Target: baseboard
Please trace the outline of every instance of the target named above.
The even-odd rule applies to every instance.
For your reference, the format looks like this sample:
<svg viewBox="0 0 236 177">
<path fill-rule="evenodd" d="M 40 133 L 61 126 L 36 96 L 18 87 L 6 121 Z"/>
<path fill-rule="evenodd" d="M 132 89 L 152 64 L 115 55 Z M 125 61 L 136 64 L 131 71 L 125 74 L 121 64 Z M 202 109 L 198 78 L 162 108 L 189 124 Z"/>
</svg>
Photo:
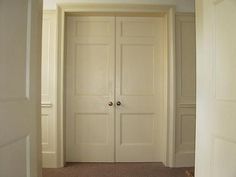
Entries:
<svg viewBox="0 0 236 177">
<path fill-rule="evenodd" d="M 44 152 L 42 153 L 42 157 L 43 165 L 42 163 L 43 168 L 57 168 L 57 162 L 56 153 L 54 152 Z"/>
<path fill-rule="evenodd" d="M 177 153 L 175 159 L 175 167 L 193 167 L 195 164 L 195 153 L 193 152 L 180 152 L 182 153 Z"/>
</svg>

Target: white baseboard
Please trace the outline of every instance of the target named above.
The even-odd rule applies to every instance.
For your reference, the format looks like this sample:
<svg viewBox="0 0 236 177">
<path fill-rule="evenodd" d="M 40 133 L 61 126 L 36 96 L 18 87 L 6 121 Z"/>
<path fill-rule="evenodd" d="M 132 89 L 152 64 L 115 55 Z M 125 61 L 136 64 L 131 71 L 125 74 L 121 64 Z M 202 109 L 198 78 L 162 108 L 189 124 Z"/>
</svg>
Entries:
<svg viewBox="0 0 236 177">
<path fill-rule="evenodd" d="M 45 168 L 57 168 L 57 162 L 56 153 L 54 152 L 43 152 L 42 155 L 42 167 Z"/>
<path fill-rule="evenodd" d="M 177 153 L 175 159 L 175 167 L 193 167 L 195 164 L 195 153 L 193 152 L 180 152 L 182 153 Z"/>
</svg>

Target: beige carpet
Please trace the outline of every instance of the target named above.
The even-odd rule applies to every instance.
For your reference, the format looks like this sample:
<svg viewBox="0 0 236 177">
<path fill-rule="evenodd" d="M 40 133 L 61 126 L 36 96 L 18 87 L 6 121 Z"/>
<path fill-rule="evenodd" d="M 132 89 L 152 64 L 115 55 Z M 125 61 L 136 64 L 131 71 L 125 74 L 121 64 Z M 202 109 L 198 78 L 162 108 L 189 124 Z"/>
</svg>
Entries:
<svg viewBox="0 0 236 177">
<path fill-rule="evenodd" d="M 191 170 L 194 168 L 169 168 L 165 167 L 160 163 L 68 163 L 66 167 L 65 168 L 55 169 L 43 169 L 43 177 L 186 177 L 185 171 L 187 170 Z"/>
</svg>

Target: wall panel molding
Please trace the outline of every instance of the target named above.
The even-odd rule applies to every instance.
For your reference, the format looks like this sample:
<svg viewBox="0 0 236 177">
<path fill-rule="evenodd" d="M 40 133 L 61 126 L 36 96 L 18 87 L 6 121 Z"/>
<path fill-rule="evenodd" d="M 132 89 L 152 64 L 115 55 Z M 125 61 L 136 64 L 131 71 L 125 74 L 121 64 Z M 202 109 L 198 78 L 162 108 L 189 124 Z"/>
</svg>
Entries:
<svg viewBox="0 0 236 177">
<path fill-rule="evenodd" d="M 176 131 L 176 151 L 177 153 L 182 152 L 194 152 L 195 140 L 195 129 L 196 109 L 194 108 L 180 108 L 178 109 L 177 110 Z"/>
<path fill-rule="evenodd" d="M 175 138 L 176 142 L 175 153 L 175 167 L 181 167 L 194 166 L 195 146 L 195 139 L 196 105 L 196 60 L 195 53 L 196 49 L 195 44 L 195 17 L 194 13 L 177 13 L 176 16 L 176 72 L 176 80 L 177 90 L 176 97 L 177 95 L 176 112 L 176 125 Z"/>
<path fill-rule="evenodd" d="M 43 29 L 42 33 L 43 37 L 42 44 L 42 101 L 41 106 L 42 128 L 42 149 L 43 167 L 51 168 L 57 167 L 56 154 L 57 156 L 56 145 L 56 124 L 57 126 L 56 117 L 56 72 L 55 74 L 56 68 L 55 48 L 56 42 L 56 12 L 54 11 L 44 11 L 43 16 Z"/>
<path fill-rule="evenodd" d="M 176 64 L 177 70 L 177 102 L 183 104 L 195 103 L 196 101 L 196 59 L 195 55 L 196 51 L 195 40 L 195 21 L 194 14 L 181 14 L 179 13 L 176 17 L 176 54 L 177 66 Z"/>
</svg>

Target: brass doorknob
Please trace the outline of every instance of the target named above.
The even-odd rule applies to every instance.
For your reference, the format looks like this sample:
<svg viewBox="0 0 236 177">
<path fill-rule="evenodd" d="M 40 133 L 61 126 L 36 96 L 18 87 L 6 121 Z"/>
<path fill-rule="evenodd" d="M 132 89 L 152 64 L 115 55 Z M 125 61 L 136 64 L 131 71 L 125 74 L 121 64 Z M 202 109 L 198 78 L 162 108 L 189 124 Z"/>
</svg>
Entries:
<svg viewBox="0 0 236 177">
<path fill-rule="evenodd" d="M 108 104 L 109 106 L 113 106 L 113 102 L 109 102 Z"/>
<path fill-rule="evenodd" d="M 120 106 L 121 104 L 121 102 L 119 100 L 116 104 L 118 105 L 116 106 Z"/>
</svg>

